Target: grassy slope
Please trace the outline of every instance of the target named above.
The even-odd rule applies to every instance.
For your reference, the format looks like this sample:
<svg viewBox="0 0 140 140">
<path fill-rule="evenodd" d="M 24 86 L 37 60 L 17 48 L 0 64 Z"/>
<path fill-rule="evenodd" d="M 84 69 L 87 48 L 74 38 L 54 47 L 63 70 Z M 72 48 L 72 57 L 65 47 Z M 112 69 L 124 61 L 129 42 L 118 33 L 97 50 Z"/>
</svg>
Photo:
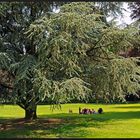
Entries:
<svg viewBox="0 0 140 140">
<path fill-rule="evenodd" d="M 44 105 L 39 105 L 38 108 L 38 115 L 39 117 L 42 122 L 37 121 L 30 123 L 24 123 L 20 124 L 12 122 L 9 119 L 21 118 L 24 117 L 24 112 L 20 107 L 13 105 L 8 105 L 0 106 L 0 124 L 7 122 L 7 126 L 11 126 L 10 129 L 0 130 L 0 137 L 36 137 L 40 138 L 47 137 L 75 137 L 82 138 L 80 137 L 93 138 L 140 138 L 140 104 L 135 104 L 113 105 L 104 105 L 84 104 L 65 104 L 67 105 L 62 105 L 62 110 L 54 110 L 53 113 L 50 109 L 50 106 Z M 96 110 L 100 107 L 102 107 L 105 113 L 104 114 L 82 115 L 77 114 L 78 112 L 78 108 L 80 107 L 84 107 L 93 108 Z M 50 118 L 54 118 L 61 119 L 65 120 L 62 122 L 53 122 L 51 123 L 42 121 Z M 73 114 L 69 114 L 68 112 L 69 108 L 73 110 Z"/>
</svg>

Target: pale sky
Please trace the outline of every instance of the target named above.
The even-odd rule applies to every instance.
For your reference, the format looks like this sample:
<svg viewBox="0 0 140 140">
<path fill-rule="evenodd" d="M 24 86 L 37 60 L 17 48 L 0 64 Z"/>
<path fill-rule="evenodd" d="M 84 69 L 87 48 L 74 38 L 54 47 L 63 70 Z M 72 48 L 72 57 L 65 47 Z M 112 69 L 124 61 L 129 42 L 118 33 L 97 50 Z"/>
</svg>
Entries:
<svg viewBox="0 0 140 140">
<path fill-rule="evenodd" d="M 128 10 L 128 5 L 125 1 L 123 7 L 126 11 L 123 11 L 123 19 L 121 16 L 117 18 L 118 19 L 114 21 L 117 21 L 117 25 L 126 24 L 130 24 L 135 21 L 131 19 L 130 16 L 131 12 L 129 8 Z M 112 17 L 110 17 L 109 16 L 108 21 L 112 19 Z"/>
<path fill-rule="evenodd" d="M 128 10 L 128 6 L 127 3 L 124 3 L 124 7 L 127 11 L 122 12 L 124 13 L 124 19 L 121 21 L 127 23 L 128 24 L 132 23 L 134 20 L 133 21 L 130 17 L 131 12 L 129 8 Z"/>
</svg>

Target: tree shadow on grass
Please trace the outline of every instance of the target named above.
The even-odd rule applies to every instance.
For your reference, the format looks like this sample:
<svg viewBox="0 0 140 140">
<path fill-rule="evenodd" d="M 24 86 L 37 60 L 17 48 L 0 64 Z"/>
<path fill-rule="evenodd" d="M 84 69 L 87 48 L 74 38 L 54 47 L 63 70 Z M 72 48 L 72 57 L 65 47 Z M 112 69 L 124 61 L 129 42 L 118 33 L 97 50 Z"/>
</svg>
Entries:
<svg viewBox="0 0 140 140">
<path fill-rule="evenodd" d="M 92 121 L 92 116 L 89 117 L 89 115 L 80 115 L 80 116 L 77 114 L 54 114 L 56 115 L 39 116 L 42 117 L 32 122 L 30 121 L 26 121 L 23 119 L 2 119 L 1 123 L 0 124 L 2 129 L 0 131 L 0 138 L 28 138 L 45 137 L 68 137 L 85 137 L 87 134 L 88 133 L 83 130 L 81 130 L 81 128 L 85 128 L 90 126 L 89 122 Z M 97 123 L 94 122 L 94 126 L 98 128 Z M 88 124 L 87 122 L 88 120 Z"/>
<path fill-rule="evenodd" d="M 103 114 L 82 115 L 80 115 L 75 113 L 71 114 L 66 113 L 60 114 L 40 115 L 38 119 L 34 121 L 26 121 L 23 119 L 4 119 L 0 118 L 0 129 L 0 138 L 27 138 L 52 137 L 62 137 L 60 138 L 69 137 L 76 137 L 80 138 L 85 137 L 90 137 L 90 131 L 84 129 L 88 127 L 96 128 L 100 128 L 104 125 L 108 124 L 108 121 L 119 121 L 117 120 L 124 121 L 130 119 L 139 119 L 140 113 L 140 111 L 132 111 L 128 112 L 106 112 Z"/>
<path fill-rule="evenodd" d="M 91 119 L 97 121 L 106 121 L 114 119 L 119 120 L 135 119 L 139 119 L 140 117 L 140 111 L 129 111 L 125 112 L 106 112 L 102 114 L 96 114 L 84 115 L 80 114 L 80 115 L 75 113 L 71 114 L 65 113 L 49 115 L 41 115 L 38 117 L 45 118 L 56 118 L 70 120 L 78 120 L 79 122 L 79 119 L 88 119 L 86 120 Z"/>
<path fill-rule="evenodd" d="M 115 125 L 117 124 L 112 124 L 109 121 L 125 121 L 131 119 L 139 119 L 140 113 L 140 111 L 131 111 L 129 112 L 107 112 L 103 114 L 84 115 L 72 114 L 74 115 L 62 114 L 56 114 L 55 118 L 58 115 L 59 118 L 66 119 L 67 121 L 67 123 L 62 125 L 60 125 L 58 131 L 57 129 L 52 131 L 52 132 L 57 134 L 60 137 L 90 137 L 91 133 L 91 131 L 87 131 L 89 130 L 84 128 L 92 128 L 92 136 L 94 133 L 94 129 L 98 128 L 99 129 L 103 127 L 105 125 L 111 124 L 111 125 Z M 48 117 L 52 117 L 51 115 Z M 44 117 L 46 116 L 41 116 Z"/>
<path fill-rule="evenodd" d="M 111 124 L 112 125 L 110 122 L 111 121 L 115 122 L 120 121 L 126 121 L 130 119 L 139 119 L 140 113 L 140 111 L 131 111 L 127 112 L 107 112 L 103 114 L 84 115 L 80 115 L 76 117 L 77 116 L 72 116 L 67 118 L 65 114 L 65 118 L 69 119 L 69 124 L 67 124 L 60 129 L 59 131 L 60 135 L 64 135 L 65 136 L 70 135 L 67 133 L 71 133 L 72 136 L 79 136 L 79 135 L 83 137 L 88 135 L 90 138 L 90 132 L 89 132 L 85 130 L 80 130 L 83 128 L 88 128 L 86 127 L 92 128 L 101 128 L 105 125 Z M 115 125 L 117 124 L 113 124 Z M 95 129 L 91 129 L 93 130 Z M 94 131 L 93 132 L 94 134 Z"/>
<path fill-rule="evenodd" d="M 53 118 L 51 119 L 44 119 L 40 118 L 36 120 L 30 121 L 28 121 L 22 118 L 18 119 L 1 119 L 2 121 L 0 123 L 0 138 L 18 138 L 22 137 L 23 138 L 30 137 L 28 138 L 33 137 L 40 137 L 41 133 L 44 131 L 45 131 L 44 134 L 49 134 L 50 133 L 50 129 L 54 129 L 60 125 L 61 124 L 65 122 L 65 120 Z"/>
</svg>

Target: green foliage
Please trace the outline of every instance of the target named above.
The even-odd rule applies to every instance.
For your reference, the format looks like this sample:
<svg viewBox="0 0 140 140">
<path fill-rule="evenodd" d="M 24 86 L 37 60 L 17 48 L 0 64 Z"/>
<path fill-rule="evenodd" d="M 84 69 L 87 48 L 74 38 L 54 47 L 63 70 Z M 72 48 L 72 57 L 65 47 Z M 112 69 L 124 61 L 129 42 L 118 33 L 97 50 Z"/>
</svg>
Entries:
<svg viewBox="0 0 140 140">
<path fill-rule="evenodd" d="M 104 101 L 111 103 L 116 102 L 116 100 L 121 101 L 119 102 L 125 101 L 125 97 L 126 93 L 136 93 L 140 88 L 139 83 L 139 79 L 140 77 L 135 73 L 139 73 L 139 69 L 136 64 L 134 60 L 130 58 L 122 58 L 120 59 L 113 59 L 108 62 L 100 63 L 94 64 L 96 65 L 91 66 L 91 81 L 93 92 L 94 92 L 92 96 L 98 100 L 104 99 Z M 137 76 L 137 81 L 136 79 Z"/>
<path fill-rule="evenodd" d="M 9 74 L 11 74 L 13 78 L 11 79 L 12 83 L 12 89 L 10 89 L 14 92 L 6 95 L 10 96 L 10 100 L 15 101 L 13 102 L 17 103 L 25 109 L 27 105 L 30 106 L 30 102 L 32 98 L 31 96 L 33 88 L 34 71 L 37 64 L 37 61 L 36 54 L 33 41 L 28 40 L 24 34 L 25 31 L 32 22 L 39 17 L 46 11 L 51 11 L 56 4 L 52 3 L 44 2 L 42 5 L 40 2 L 34 3 L 35 2 L 23 3 L 14 2 L 12 3 L 0 3 L 0 17 L 1 15 L 0 22 L 0 68 L 5 70 Z M 3 83 L 3 81 L 8 81 L 9 77 L 5 76 L 6 80 L 0 80 L 0 84 L 2 84 L 6 86 L 1 88 L 9 88 L 9 83 L 7 82 Z M 2 99 L 6 101 L 6 97 Z"/>
<path fill-rule="evenodd" d="M 39 7 L 40 3 L 26 4 L 28 3 L 11 3 L 11 12 L 1 19 L 2 25 L 2 32 L 0 42 L 0 66 L 4 68 L 10 73 L 14 75 L 13 86 L 13 96 L 12 100 L 19 104 L 23 109 L 37 105 L 39 101 L 48 100 L 53 104 L 59 104 L 68 102 L 74 99 L 83 100 L 87 101 L 90 96 L 89 95 L 96 99 L 100 98 L 104 99 L 108 102 L 118 98 L 122 100 L 126 92 L 135 93 L 139 88 L 138 83 L 139 79 L 136 75 L 138 68 L 135 63 L 135 59 L 127 59 L 119 56 L 119 52 L 127 50 L 129 48 L 133 48 L 135 43 L 138 42 L 136 34 L 136 29 L 133 27 L 122 29 L 110 26 L 104 21 L 105 15 L 102 11 L 95 6 L 95 3 L 90 3 L 81 2 L 77 3 L 64 4 L 60 9 L 60 13 L 53 13 L 52 11 L 53 5 L 43 5 L 40 9 Z M 10 7 L 2 7 L 7 10 L 7 14 Z M 9 22 L 7 26 L 7 21 Z M 14 15 L 14 11 L 16 11 Z"/>
<path fill-rule="evenodd" d="M 13 63 L 14 60 L 12 59 L 12 55 L 11 57 L 8 53 L 2 52 L 0 52 L 0 69 L 8 69 L 10 64 Z"/>
<path fill-rule="evenodd" d="M 90 92 L 92 91 L 86 87 L 88 84 L 81 79 L 75 77 L 59 81 L 57 80 L 50 79 L 50 80 L 45 77 L 43 73 L 43 76 L 42 74 L 39 70 L 38 74 L 35 79 L 34 84 L 34 89 L 39 93 L 38 96 L 43 100 L 45 99 L 51 101 L 52 104 L 59 104 L 69 102 L 73 99 L 81 100 L 85 100 L 88 96 L 87 96 L 89 91 Z"/>
</svg>

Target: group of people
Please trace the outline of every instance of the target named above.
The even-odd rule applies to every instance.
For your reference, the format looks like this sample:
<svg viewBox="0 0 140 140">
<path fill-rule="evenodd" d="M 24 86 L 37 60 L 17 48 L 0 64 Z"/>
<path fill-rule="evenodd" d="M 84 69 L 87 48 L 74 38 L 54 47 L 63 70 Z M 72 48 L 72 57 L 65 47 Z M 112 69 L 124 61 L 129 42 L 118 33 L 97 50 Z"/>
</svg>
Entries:
<svg viewBox="0 0 140 140">
<path fill-rule="evenodd" d="M 103 113 L 103 109 L 101 108 L 98 109 L 98 111 L 96 111 L 93 109 L 83 108 L 82 110 L 79 106 L 79 114 L 102 114 Z"/>
</svg>

